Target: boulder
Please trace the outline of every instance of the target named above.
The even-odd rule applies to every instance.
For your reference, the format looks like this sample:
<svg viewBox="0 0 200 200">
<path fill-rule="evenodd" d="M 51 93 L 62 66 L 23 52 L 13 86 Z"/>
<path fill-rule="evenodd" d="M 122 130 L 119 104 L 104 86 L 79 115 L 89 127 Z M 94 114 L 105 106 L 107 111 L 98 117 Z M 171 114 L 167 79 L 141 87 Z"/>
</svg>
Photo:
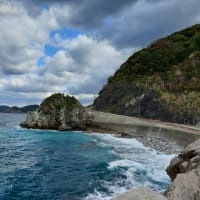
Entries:
<svg viewBox="0 0 200 200">
<path fill-rule="evenodd" d="M 172 187 L 170 189 L 166 194 L 169 200 L 200 200 L 200 140 L 197 140 L 189 145 L 189 146 L 176 157 L 172 160 L 166 171 L 173 181 Z"/>
<path fill-rule="evenodd" d="M 200 140 L 197 140 L 189 145 L 189 146 L 177 156 L 171 160 L 170 164 L 167 168 L 166 170 L 171 179 L 174 180 L 179 173 L 185 173 L 190 171 L 193 169 L 195 169 L 200 168 Z"/>
<path fill-rule="evenodd" d="M 140 188 L 133 190 L 129 192 L 127 192 L 121 195 L 120 196 L 113 199 L 111 200 L 168 200 L 165 197 L 159 194 L 148 188 Z"/>
<path fill-rule="evenodd" d="M 189 172 L 177 175 L 176 179 L 175 179 L 171 188 L 167 193 L 167 198 L 170 200 L 200 200 L 200 171 L 198 168 L 197 170 L 193 170 Z"/>
</svg>

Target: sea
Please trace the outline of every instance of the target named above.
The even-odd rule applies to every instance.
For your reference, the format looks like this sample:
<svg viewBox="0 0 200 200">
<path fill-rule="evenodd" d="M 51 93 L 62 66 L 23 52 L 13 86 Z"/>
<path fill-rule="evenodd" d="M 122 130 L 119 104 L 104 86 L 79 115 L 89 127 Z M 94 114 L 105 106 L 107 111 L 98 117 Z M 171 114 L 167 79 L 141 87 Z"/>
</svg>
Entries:
<svg viewBox="0 0 200 200">
<path fill-rule="evenodd" d="M 22 114 L 6 114 L 0 113 L 0 200 L 108 200 L 134 188 L 145 186 L 151 187 L 152 189 L 161 193 L 168 189 L 171 184 L 170 180 L 166 174 L 165 169 L 174 155 L 161 154 L 150 148 L 143 146 L 143 144 L 132 138 L 119 138 L 110 134 L 90 133 L 78 131 L 59 132 L 59 131 L 25 129 L 20 127 L 19 123 L 25 119 L 26 115 Z"/>
</svg>

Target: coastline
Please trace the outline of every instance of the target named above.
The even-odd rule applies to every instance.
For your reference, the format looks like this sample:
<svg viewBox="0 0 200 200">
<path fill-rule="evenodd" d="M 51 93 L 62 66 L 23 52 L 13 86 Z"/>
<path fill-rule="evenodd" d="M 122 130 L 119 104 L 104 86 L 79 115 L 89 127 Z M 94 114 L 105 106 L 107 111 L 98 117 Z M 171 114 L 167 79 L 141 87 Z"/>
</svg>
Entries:
<svg viewBox="0 0 200 200">
<path fill-rule="evenodd" d="M 99 129 L 96 128 L 92 129 L 87 129 L 86 132 L 91 134 L 95 132 L 95 133 L 106 134 L 111 134 L 115 136 L 115 137 L 124 138 L 133 138 L 140 142 L 146 147 L 150 148 L 154 150 L 159 154 L 161 153 L 170 154 L 178 154 L 181 150 L 182 152 L 183 148 L 179 146 L 174 142 L 170 142 L 164 139 L 156 137 L 146 136 L 136 136 L 126 133 L 120 132 L 114 131 L 116 130 L 104 129 Z"/>
<path fill-rule="evenodd" d="M 133 200 L 151 200 L 147 197 L 153 195 L 152 200 L 161 199 L 156 197 L 160 195 L 162 199 L 175 200 L 188 200 L 187 195 L 185 199 L 184 192 L 188 188 L 187 180 L 190 176 L 194 169 L 189 166 L 196 167 L 200 166 L 200 152 L 199 148 L 200 144 L 200 128 L 196 127 L 157 121 L 151 120 L 140 119 L 135 117 L 131 117 L 100 112 L 95 111 L 91 110 L 87 110 L 87 114 L 90 119 L 92 119 L 88 125 L 82 129 L 70 129 L 71 130 L 79 130 L 86 131 L 89 133 L 93 132 L 113 134 L 118 137 L 129 137 L 134 138 L 143 143 L 144 146 L 149 147 L 155 150 L 159 153 L 174 154 L 178 154 L 169 164 L 167 169 L 167 173 L 173 182 L 169 190 L 165 192 L 165 196 L 162 196 L 151 190 L 147 188 L 144 188 L 144 194 L 138 193 L 136 189 L 127 194 L 117 197 L 116 200 Z M 195 173 L 192 178 L 196 178 L 199 184 L 193 183 L 190 188 L 191 192 L 186 194 L 190 195 L 196 194 L 198 185 L 200 185 L 200 177 Z M 32 118 L 31 112 L 24 124 L 28 124 L 27 128 L 31 128 L 31 124 L 38 123 L 37 118 Z M 179 195 L 181 192 L 181 198 L 165 198 L 166 194 L 173 197 Z M 176 178 L 174 182 L 174 178 L 177 175 L 183 179 L 176 181 Z M 188 145 L 192 145 L 192 150 L 186 150 Z M 68 129 L 63 128 L 61 131 L 67 131 Z M 40 128 L 36 126 L 32 128 L 34 128 Z M 72 121 L 66 123 L 73 123 Z M 47 127 L 46 129 L 52 129 Z M 193 153 L 197 151 L 197 154 Z M 197 146 L 195 142 L 196 142 L 197 140 Z M 196 164 L 197 161 L 199 164 Z M 146 195 L 145 197 L 142 195 Z"/>
<path fill-rule="evenodd" d="M 108 133 L 113 134 L 118 137 L 132 137 L 143 143 L 144 146 L 152 148 L 161 153 L 177 154 L 188 145 L 200 137 L 200 128 L 192 126 L 188 126 L 180 124 L 171 123 L 154 120 L 144 119 L 133 117 L 102 112 L 89 109 L 86 109 L 85 112 L 90 120 L 89 124 L 79 127 L 69 128 L 73 123 L 78 124 L 84 124 L 86 119 L 79 119 L 79 122 L 72 119 L 68 122 L 64 122 L 64 125 L 59 127 L 49 126 L 38 126 L 40 123 L 39 119 L 37 119 L 39 115 L 37 112 L 32 112 L 28 113 L 26 121 L 21 123 L 21 127 L 28 128 L 39 129 L 56 130 L 61 131 L 76 130 L 80 130 L 90 132 Z M 46 124 L 50 123 L 45 121 Z"/>
</svg>

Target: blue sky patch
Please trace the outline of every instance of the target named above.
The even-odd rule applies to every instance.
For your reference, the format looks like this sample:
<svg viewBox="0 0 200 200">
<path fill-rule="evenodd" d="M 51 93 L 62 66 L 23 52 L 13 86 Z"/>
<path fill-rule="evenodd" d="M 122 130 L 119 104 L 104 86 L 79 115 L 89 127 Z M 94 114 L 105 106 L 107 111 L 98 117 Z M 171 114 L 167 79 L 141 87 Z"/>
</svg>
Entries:
<svg viewBox="0 0 200 200">
<path fill-rule="evenodd" d="M 42 66 L 46 65 L 46 63 L 44 59 L 44 58 L 41 57 L 38 61 L 37 64 L 38 67 L 42 67 Z"/>
<path fill-rule="evenodd" d="M 44 51 L 46 55 L 52 57 L 60 50 L 62 49 L 60 47 L 56 47 L 52 45 L 48 44 L 46 44 L 44 48 Z"/>
<path fill-rule="evenodd" d="M 47 3 L 41 3 L 41 8 L 44 10 L 49 10 L 49 4 Z"/>
<path fill-rule="evenodd" d="M 62 29 L 58 29 L 58 30 L 51 31 L 50 36 L 53 37 L 54 37 L 56 33 L 57 34 L 61 37 L 61 39 L 65 40 L 63 39 L 69 39 L 77 37 L 79 35 L 85 33 L 77 29 L 63 28 Z"/>
</svg>

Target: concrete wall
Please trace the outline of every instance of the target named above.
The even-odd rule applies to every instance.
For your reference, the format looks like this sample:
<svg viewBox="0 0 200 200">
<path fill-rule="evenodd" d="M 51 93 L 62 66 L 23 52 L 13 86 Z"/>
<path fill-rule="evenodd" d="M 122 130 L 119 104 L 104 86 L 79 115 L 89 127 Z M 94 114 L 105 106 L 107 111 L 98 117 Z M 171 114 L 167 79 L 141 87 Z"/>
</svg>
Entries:
<svg viewBox="0 0 200 200">
<path fill-rule="evenodd" d="M 176 142 L 180 147 L 184 147 L 200 137 L 200 129 L 196 127 L 187 126 L 183 125 L 168 123 L 152 120 L 146 120 L 133 117 L 124 116 L 101 112 L 93 111 L 89 111 L 90 114 L 94 116 L 93 127 L 95 128 L 102 129 L 106 130 L 106 129 L 115 131 L 118 133 L 127 134 L 133 136 L 142 136 L 140 137 L 147 136 L 156 137 L 164 139 L 170 142 Z"/>
</svg>

